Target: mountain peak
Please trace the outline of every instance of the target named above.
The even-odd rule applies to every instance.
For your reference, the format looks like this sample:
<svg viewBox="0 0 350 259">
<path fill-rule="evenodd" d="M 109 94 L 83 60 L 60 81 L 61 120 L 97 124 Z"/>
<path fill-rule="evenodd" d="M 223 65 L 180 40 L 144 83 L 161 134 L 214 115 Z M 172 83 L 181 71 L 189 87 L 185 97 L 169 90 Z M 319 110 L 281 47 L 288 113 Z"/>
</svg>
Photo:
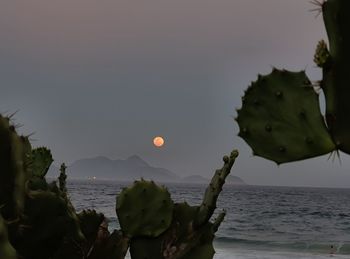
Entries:
<svg viewBox="0 0 350 259">
<path fill-rule="evenodd" d="M 104 156 L 95 156 L 97 157 L 93 157 L 82 159 L 77 160 L 70 165 L 71 166 L 75 164 L 84 163 L 94 163 L 92 164 L 101 163 L 107 163 L 113 161 L 109 158 Z"/>
<path fill-rule="evenodd" d="M 118 159 L 114 160 L 101 156 L 93 158 L 83 159 L 77 161 L 71 164 L 69 168 L 71 179 L 77 178 L 86 179 L 99 179 L 123 181 L 132 181 L 136 179 L 144 178 L 144 179 L 167 182 L 172 181 L 177 181 L 178 177 L 177 175 L 166 169 L 162 168 L 153 167 L 146 162 L 138 155 L 133 155 L 125 159 Z M 55 178 L 59 173 L 57 167 L 51 167 L 50 175 L 55 175 Z"/>
<path fill-rule="evenodd" d="M 133 164 L 140 166 L 147 166 L 148 168 L 149 164 L 143 160 L 140 156 L 136 155 L 133 155 L 129 157 L 124 161 L 126 161 Z"/>
</svg>

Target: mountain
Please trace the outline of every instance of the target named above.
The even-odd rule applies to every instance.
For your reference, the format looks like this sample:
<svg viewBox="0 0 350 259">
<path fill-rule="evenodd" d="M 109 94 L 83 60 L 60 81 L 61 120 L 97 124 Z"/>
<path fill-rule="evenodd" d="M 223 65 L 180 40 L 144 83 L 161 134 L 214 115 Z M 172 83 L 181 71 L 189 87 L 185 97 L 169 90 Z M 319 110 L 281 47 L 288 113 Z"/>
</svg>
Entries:
<svg viewBox="0 0 350 259">
<path fill-rule="evenodd" d="M 247 184 L 244 180 L 237 176 L 231 175 L 229 175 L 226 179 L 226 184 L 231 185 L 247 185 Z"/>
<path fill-rule="evenodd" d="M 208 179 L 202 176 L 198 175 L 190 175 L 192 176 L 185 177 L 181 179 L 181 182 L 186 183 L 209 183 L 210 181 L 210 179 Z M 226 179 L 226 184 L 229 185 L 247 185 L 242 179 L 237 176 L 229 175 Z"/>
<path fill-rule="evenodd" d="M 167 169 L 154 167 L 151 166 L 136 154 L 124 160 L 121 159 L 113 160 L 106 157 L 100 156 L 92 158 L 78 160 L 68 166 L 67 171 L 68 176 L 73 179 L 100 179 L 122 181 L 132 181 L 141 178 L 164 182 L 169 182 L 178 181 L 179 177 L 175 174 Z M 48 174 L 49 177 L 57 177 L 59 169 L 52 165 Z"/>
<path fill-rule="evenodd" d="M 211 180 L 200 175 L 192 175 L 187 177 L 181 178 L 167 169 L 154 167 L 150 165 L 140 157 L 136 155 L 133 155 L 124 160 L 122 159 L 113 160 L 103 156 L 98 156 L 93 158 L 81 159 L 76 161 L 67 167 L 67 172 L 69 179 L 89 179 L 123 181 L 133 181 L 142 178 L 150 180 L 154 180 L 160 182 L 198 183 L 208 184 Z M 240 185 L 244 185 L 246 184 L 240 177 L 229 175 L 226 180 L 226 184 Z M 53 165 L 50 169 L 47 176 L 55 178 L 59 175 L 59 168 Z"/>
</svg>

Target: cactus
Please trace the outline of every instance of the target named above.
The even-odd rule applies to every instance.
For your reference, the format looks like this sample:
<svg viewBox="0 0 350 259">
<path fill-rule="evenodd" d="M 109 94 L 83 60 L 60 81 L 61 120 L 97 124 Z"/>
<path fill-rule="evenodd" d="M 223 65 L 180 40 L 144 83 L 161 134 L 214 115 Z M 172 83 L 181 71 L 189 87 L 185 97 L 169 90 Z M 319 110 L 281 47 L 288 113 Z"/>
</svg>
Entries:
<svg viewBox="0 0 350 259">
<path fill-rule="evenodd" d="M 49 187 L 47 182 L 46 181 L 45 176 L 47 173 L 53 161 L 52 154 L 51 156 L 51 151 L 45 147 L 38 147 L 40 148 L 33 149 L 31 153 L 29 156 L 30 166 L 27 171 L 27 174 L 30 175 L 29 184 L 31 190 L 48 190 Z"/>
<path fill-rule="evenodd" d="M 343 0 L 328 0 L 322 4 L 323 17 L 329 41 L 329 56 L 326 62 L 322 65 L 323 73 L 323 79 L 321 82 L 321 87 L 325 94 L 326 106 L 326 118 L 328 127 L 334 141 L 338 149 L 349 154 L 350 152 L 350 122 L 348 118 L 350 107 L 349 97 L 350 95 L 348 75 L 349 66 L 348 63 L 350 56 L 350 52 L 348 49 L 350 42 L 350 33 L 348 26 L 350 19 L 348 13 L 350 10 L 350 5 L 349 1 Z"/>
<path fill-rule="evenodd" d="M 259 76 L 257 81 L 252 83 L 246 92 L 244 97 L 242 109 L 238 111 L 238 116 L 237 120 L 240 127 L 239 135 L 253 148 L 254 154 L 273 160 L 278 164 L 290 161 L 299 160 L 328 153 L 336 148 L 328 132 L 320 111 L 318 97 L 315 91 L 309 87 L 310 83 L 304 71 L 295 73 L 274 69 L 271 74 L 264 76 Z"/>
<path fill-rule="evenodd" d="M 231 153 L 230 157 L 226 156 L 223 157 L 224 166 L 220 169 L 216 170 L 216 171 L 210 183 L 205 192 L 202 204 L 200 205 L 196 219 L 194 223 L 197 227 L 208 221 L 213 214 L 216 208 L 216 202 L 224 184 L 226 178 L 229 174 L 234 163 L 238 155 L 238 151 L 234 149 Z"/>
<path fill-rule="evenodd" d="M 61 192 L 65 193 L 67 192 L 66 183 L 67 176 L 66 173 L 66 168 L 67 168 L 65 164 L 63 164 L 65 163 L 61 164 L 60 170 L 60 174 L 58 178 L 59 182 L 59 188 Z"/>
<path fill-rule="evenodd" d="M 215 251 L 212 244 L 217 227 L 222 222 L 217 220 L 214 224 L 209 222 L 197 228 L 193 228 L 193 221 L 195 216 L 198 211 L 198 207 L 192 207 L 185 203 L 181 203 L 176 205 L 175 207 L 173 224 L 169 230 L 157 238 L 137 237 L 131 239 L 130 249 L 131 257 L 134 259 L 173 259 L 178 258 L 185 259 L 209 259 L 213 258 Z M 224 213 L 220 214 L 219 219 L 223 220 Z"/>
<path fill-rule="evenodd" d="M 47 258 L 55 254 L 56 250 L 63 247 L 67 239 L 74 239 L 75 242 L 83 239 L 78 220 L 74 210 L 63 193 L 59 191 L 55 183 L 48 185 L 44 177 L 52 161 L 51 152 L 43 147 L 32 151 L 31 146 L 27 137 L 19 136 L 16 132 L 15 127 L 10 124 L 10 119 L 0 115 L 0 136 L 1 140 L 0 147 L 0 214 L 6 221 L 1 221 L 1 239 L 4 240 L 8 231 L 9 243 L 15 248 L 19 257 L 28 259 L 33 258 L 38 259 L 43 258 Z M 7 231 L 3 231 L 4 223 Z"/>
<path fill-rule="evenodd" d="M 87 242 L 87 247 L 91 247 L 94 243 L 96 239 L 101 225 L 105 219 L 103 214 L 102 213 L 98 213 L 94 210 L 85 210 L 83 211 L 77 215 L 79 219 L 81 229 Z"/>
<path fill-rule="evenodd" d="M 168 228 L 172 220 L 173 202 L 170 197 L 170 195 L 166 188 L 158 187 L 154 182 L 150 182 L 143 180 L 139 181 L 135 181 L 133 186 L 125 189 L 118 195 L 117 199 L 116 212 L 124 235 L 132 237 L 133 236 L 142 236 L 157 237 Z"/>
<path fill-rule="evenodd" d="M 121 231 L 114 230 L 112 234 L 107 233 L 103 238 L 98 239 L 94 246 L 92 251 L 90 255 L 89 253 L 88 259 L 98 259 L 102 258 L 107 259 L 124 259 L 129 248 L 129 238 L 124 236 Z"/>
<path fill-rule="evenodd" d="M 216 220 L 213 223 L 209 221 L 213 214 L 216 207 L 216 202 L 226 178 L 229 173 L 238 154 L 235 149 L 228 158 L 228 156 L 223 157 L 224 165 L 220 170 L 217 170 L 211 181 L 211 182 L 205 193 L 203 201 L 200 206 L 191 206 L 186 203 L 175 203 L 172 222 L 170 228 L 161 235 L 155 238 L 145 237 L 132 237 L 130 243 L 130 254 L 133 259 L 207 259 L 213 258 L 215 251 L 212 244 L 215 234 L 224 218 L 225 212 L 220 213 Z"/>
<path fill-rule="evenodd" d="M 0 150 L 0 212 L 5 220 L 17 220 L 24 207 L 24 190 L 26 179 L 26 175 L 23 167 L 28 164 L 26 160 L 27 157 L 25 152 L 28 148 L 26 138 L 18 136 L 14 126 L 10 125 L 10 119 L 0 115 L 0 137 L 1 141 Z"/>
<path fill-rule="evenodd" d="M 76 216 L 67 203 L 66 199 L 60 193 L 56 193 L 49 191 L 30 191 L 30 193 L 26 200 L 23 220 L 21 220 L 20 225 L 23 229 L 16 239 L 15 244 L 15 248 L 21 256 L 26 256 L 26 258 L 35 258 L 40 259 L 49 258 L 55 254 L 55 252 L 69 240 L 73 242 L 78 242 L 84 239 L 80 229 L 79 223 Z"/>
<path fill-rule="evenodd" d="M 32 164 L 33 176 L 39 177 L 40 178 L 44 178 L 48 171 L 53 161 L 52 155 L 50 150 L 44 147 L 39 147 L 41 148 L 37 148 L 32 151 Z"/>
<path fill-rule="evenodd" d="M 350 19 L 347 13 L 350 9 L 350 2 L 346 0 L 329 0 L 319 3 L 322 12 L 329 40 L 330 49 L 328 51 L 327 44 L 323 40 L 318 43 L 314 57 L 314 61 L 323 71 L 323 78 L 319 83 L 320 89 L 325 93 L 326 107 L 326 114 L 325 119 L 321 113 L 317 94 L 314 90 L 314 86 L 307 77 L 304 71 L 298 73 L 274 69 L 271 74 L 264 76 L 259 76 L 257 81 L 252 83 L 242 99 L 243 104 L 236 119 L 240 128 L 239 136 L 243 138 L 253 150 L 253 154 L 275 161 L 277 164 L 301 160 L 318 156 L 340 150 L 350 155 L 350 122 L 347 116 L 350 111 L 350 92 L 348 85 L 348 62 L 350 55 L 348 48 L 350 41 L 350 32 L 347 26 Z"/>
</svg>

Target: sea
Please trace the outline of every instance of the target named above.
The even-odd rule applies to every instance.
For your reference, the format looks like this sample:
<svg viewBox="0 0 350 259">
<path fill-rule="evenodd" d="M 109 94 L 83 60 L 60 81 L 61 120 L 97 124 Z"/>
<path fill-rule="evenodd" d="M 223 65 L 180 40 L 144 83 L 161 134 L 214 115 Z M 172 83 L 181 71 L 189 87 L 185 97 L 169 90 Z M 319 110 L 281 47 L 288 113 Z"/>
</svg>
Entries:
<svg viewBox="0 0 350 259">
<path fill-rule="evenodd" d="M 256 259 L 325 258 L 350 258 L 350 189 L 315 188 L 295 187 L 248 186 L 226 185 L 218 200 L 218 211 L 225 209 L 227 213 L 225 219 L 216 235 L 214 245 L 216 252 L 214 259 Z M 104 214 L 109 219 L 109 227 L 112 230 L 119 227 L 115 211 L 116 195 L 129 183 L 120 183 L 111 181 L 71 180 L 68 184 L 69 195 L 78 212 L 84 209 L 93 209 Z M 206 185 L 196 184 L 165 184 L 168 188 L 174 201 L 179 202 L 187 201 L 191 205 L 199 205 L 203 197 Z"/>
</svg>

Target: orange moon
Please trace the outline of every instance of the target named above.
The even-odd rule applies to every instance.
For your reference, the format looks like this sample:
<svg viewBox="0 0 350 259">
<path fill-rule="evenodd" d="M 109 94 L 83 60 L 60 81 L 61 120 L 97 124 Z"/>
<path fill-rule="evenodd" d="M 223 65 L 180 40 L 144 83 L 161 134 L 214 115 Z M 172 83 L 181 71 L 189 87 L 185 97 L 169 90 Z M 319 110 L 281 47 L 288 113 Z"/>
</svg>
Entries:
<svg viewBox="0 0 350 259">
<path fill-rule="evenodd" d="M 163 137 L 158 136 L 153 139 L 153 144 L 157 147 L 161 147 L 163 146 L 165 141 L 164 141 Z"/>
</svg>

